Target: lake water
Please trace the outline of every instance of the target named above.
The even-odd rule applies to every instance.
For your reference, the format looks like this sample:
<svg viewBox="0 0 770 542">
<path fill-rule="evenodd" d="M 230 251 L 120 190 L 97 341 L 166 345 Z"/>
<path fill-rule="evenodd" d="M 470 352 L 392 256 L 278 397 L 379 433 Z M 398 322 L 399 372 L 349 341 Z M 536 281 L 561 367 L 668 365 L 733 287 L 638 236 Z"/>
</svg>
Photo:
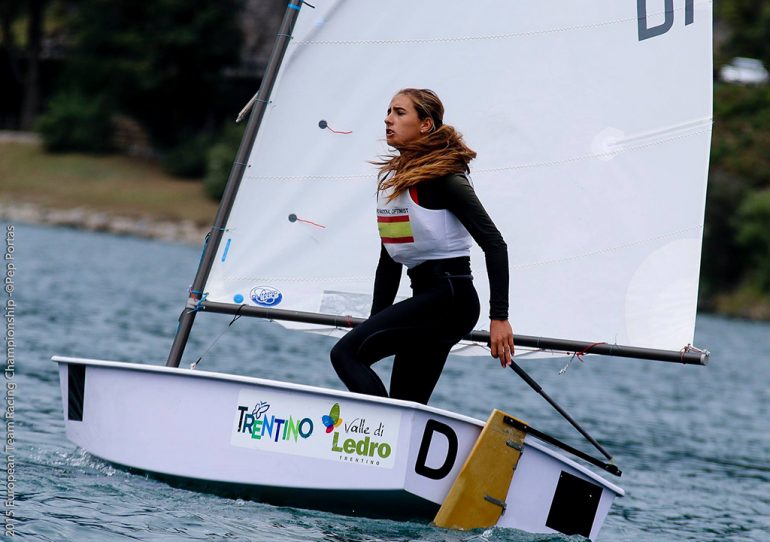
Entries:
<svg viewBox="0 0 770 542">
<path fill-rule="evenodd" d="M 16 224 L 14 244 L 17 273 L 14 277 L 16 359 L 15 498 L 16 536 L 26 540 L 231 540 L 376 542 L 381 541 L 549 541 L 577 539 L 552 535 L 531 535 L 503 528 L 455 533 L 420 524 L 356 518 L 229 499 L 173 488 L 161 482 L 113 468 L 72 445 L 65 436 L 56 365 L 49 360 L 53 354 L 147 363 L 164 363 L 200 254 L 199 248 L 77 231 Z M 658 362 L 592 357 L 559 375 L 565 360 L 527 360 L 520 364 L 614 455 L 624 474 L 618 482 L 628 493 L 615 504 L 598 539 L 609 541 L 768 541 L 770 533 L 770 325 L 700 315 L 697 322 L 696 344 L 712 350 L 712 362 L 707 368 Z M 286 331 L 274 324 L 241 317 L 215 344 L 201 362 L 200 368 L 343 389 L 329 365 L 328 354 L 333 338 Z M 507 411 L 576 446 L 589 450 L 572 428 L 510 371 L 503 371 L 494 359 L 451 357 L 430 404 L 484 419 L 493 407 Z M 198 317 L 185 357 L 185 365 L 202 354 L 227 327 L 230 318 L 204 314 Z M 377 369 L 386 374 L 388 363 Z"/>
</svg>

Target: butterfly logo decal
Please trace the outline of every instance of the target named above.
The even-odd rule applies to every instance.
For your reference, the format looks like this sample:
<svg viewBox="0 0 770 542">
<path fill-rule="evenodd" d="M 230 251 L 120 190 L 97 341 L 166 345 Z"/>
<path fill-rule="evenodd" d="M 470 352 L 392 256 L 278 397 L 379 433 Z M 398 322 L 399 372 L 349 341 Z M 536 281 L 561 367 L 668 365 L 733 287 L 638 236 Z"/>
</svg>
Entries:
<svg viewBox="0 0 770 542">
<path fill-rule="evenodd" d="M 322 421 L 326 428 L 326 433 L 330 433 L 343 422 L 340 416 L 340 407 L 338 403 L 335 403 L 332 407 L 328 415 L 322 416 Z"/>
<path fill-rule="evenodd" d="M 264 413 L 270 408 L 270 404 L 261 400 L 260 402 L 256 404 L 252 412 L 255 419 L 259 419 L 263 413 Z"/>
</svg>

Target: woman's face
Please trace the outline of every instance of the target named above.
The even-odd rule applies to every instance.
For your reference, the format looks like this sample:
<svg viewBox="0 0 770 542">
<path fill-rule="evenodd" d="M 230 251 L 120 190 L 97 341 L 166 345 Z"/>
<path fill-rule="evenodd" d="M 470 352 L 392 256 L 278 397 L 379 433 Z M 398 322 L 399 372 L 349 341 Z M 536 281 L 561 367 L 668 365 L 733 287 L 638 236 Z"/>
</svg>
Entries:
<svg viewBox="0 0 770 542">
<path fill-rule="evenodd" d="M 387 144 L 398 149 L 406 143 L 416 140 L 429 132 L 432 127 L 432 121 L 429 117 L 420 121 L 413 102 L 408 96 L 401 94 L 397 94 L 391 101 L 384 121 L 386 128 L 386 140 Z"/>
</svg>

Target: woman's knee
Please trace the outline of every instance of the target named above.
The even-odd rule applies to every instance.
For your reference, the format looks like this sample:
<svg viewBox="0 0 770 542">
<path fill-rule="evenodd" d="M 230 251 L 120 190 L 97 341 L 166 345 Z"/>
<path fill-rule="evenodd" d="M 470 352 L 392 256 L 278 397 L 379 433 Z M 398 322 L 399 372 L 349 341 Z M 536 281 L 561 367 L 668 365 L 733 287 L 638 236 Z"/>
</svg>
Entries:
<svg viewBox="0 0 770 542">
<path fill-rule="evenodd" d="M 354 357 L 343 337 L 343 338 L 333 346 L 330 352 L 330 359 L 333 367 L 338 374 L 343 373 L 353 363 L 355 363 Z"/>
</svg>

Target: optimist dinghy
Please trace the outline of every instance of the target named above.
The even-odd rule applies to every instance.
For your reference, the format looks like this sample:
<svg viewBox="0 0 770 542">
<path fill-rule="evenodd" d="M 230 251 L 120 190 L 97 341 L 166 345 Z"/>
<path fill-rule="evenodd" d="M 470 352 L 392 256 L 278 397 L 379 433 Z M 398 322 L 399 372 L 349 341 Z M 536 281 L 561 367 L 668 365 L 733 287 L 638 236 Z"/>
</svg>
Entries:
<svg viewBox="0 0 770 542">
<path fill-rule="evenodd" d="M 290 0 L 260 91 L 242 113 L 250 119 L 165 366 L 58 357 L 67 438 L 96 457 L 176 483 L 277 504 L 322 508 L 349 514 L 433 520 L 439 526 L 462 528 L 496 526 L 596 537 L 613 501 L 624 492 L 594 471 L 621 474 L 607 452 L 515 363 L 512 368 L 574 425 L 605 457 L 599 460 L 547 436 L 509 414 L 494 410 L 486 423 L 429 406 L 283 382 L 178 367 L 196 315 L 210 312 L 269 318 L 289 327 L 342 334 L 368 313 L 379 246 L 374 213 L 375 170 L 367 161 L 386 152 L 382 138 L 382 111 L 396 89 L 415 86 L 435 89 L 447 105 L 447 121 L 461 129 L 478 156 L 472 173 L 475 189 L 511 246 L 511 321 L 516 332 L 517 360 L 526 355 L 603 354 L 704 365 L 709 353 L 692 348 L 711 127 L 711 1 L 696 0 L 614 0 L 537 2 L 317 0 L 314 4 Z M 488 337 L 486 320 L 459 347 L 457 354 L 478 354 Z M 482 254 L 471 254 L 481 300 L 489 299 Z"/>
</svg>

